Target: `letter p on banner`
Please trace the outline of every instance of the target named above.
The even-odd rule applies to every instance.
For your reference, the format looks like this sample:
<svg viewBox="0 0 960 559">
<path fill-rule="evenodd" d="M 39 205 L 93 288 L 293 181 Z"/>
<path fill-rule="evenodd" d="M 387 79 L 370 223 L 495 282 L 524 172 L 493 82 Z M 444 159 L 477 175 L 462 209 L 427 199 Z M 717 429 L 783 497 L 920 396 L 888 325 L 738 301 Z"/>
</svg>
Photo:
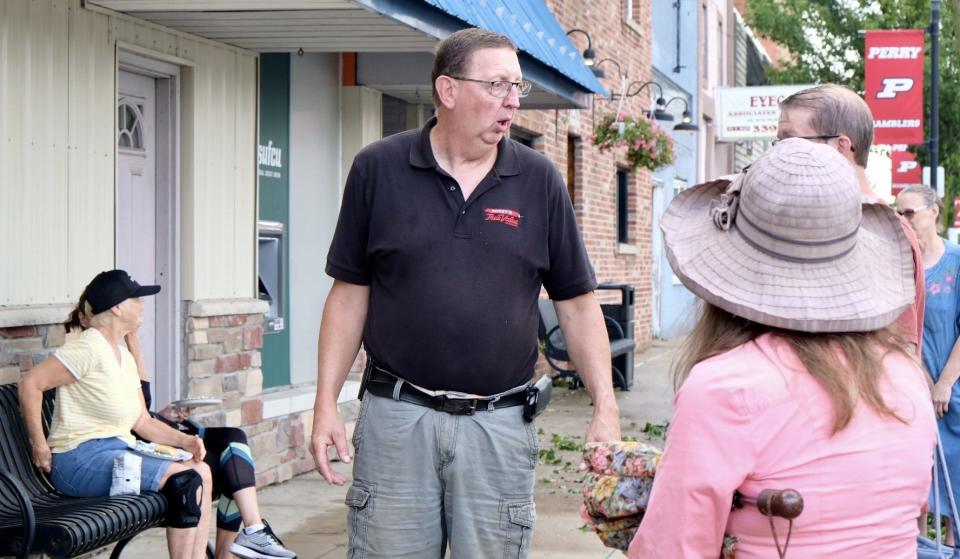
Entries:
<svg viewBox="0 0 960 559">
<path fill-rule="evenodd" d="M 924 30 L 872 30 L 866 32 L 865 57 L 865 78 L 866 100 L 874 117 L 874 144 L 920 144 L 924 142 L 923 111 Z"/>
<path fill-rule="evenodd" d="M 891 183 L 891 193 L 895 196 L 905 187 L 918 184 L 922 183 L 922 174 L 920 165 L 916 160 L 915 154 L 908 151 L 893 151 L 891 155 L 892 168 Z"/>
</svg>

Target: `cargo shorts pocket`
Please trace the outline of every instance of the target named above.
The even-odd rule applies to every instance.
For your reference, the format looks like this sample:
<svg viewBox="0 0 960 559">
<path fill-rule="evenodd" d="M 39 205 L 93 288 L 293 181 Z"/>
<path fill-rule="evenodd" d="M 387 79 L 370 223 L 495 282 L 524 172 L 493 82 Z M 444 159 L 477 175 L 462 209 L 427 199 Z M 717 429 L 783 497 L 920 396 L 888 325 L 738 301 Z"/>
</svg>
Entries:
<svg viewBox="0 0 960 559">
<path fill-rule="evenodd" d="M 535 507 L 532 501 L 521 501 L 505 502 L 501 508 L 501 519 L 506 529 L 506 538 L 503 556 L 504 559 L 526 559 L 528 555 L 535 521 Z"/>
<path fill-rule="evenodd" d="M 352 559 L 360 559 L 364 557 L 367 547 L 367 529 L 369 518 L 373 510 L 373 503 L 375 492 L 375 485 L 355 480 L 346 493 L 345 504 L 349 507 L 348 516 L 348 539 L 349 545 L 347 558 Z"/>
</svg>

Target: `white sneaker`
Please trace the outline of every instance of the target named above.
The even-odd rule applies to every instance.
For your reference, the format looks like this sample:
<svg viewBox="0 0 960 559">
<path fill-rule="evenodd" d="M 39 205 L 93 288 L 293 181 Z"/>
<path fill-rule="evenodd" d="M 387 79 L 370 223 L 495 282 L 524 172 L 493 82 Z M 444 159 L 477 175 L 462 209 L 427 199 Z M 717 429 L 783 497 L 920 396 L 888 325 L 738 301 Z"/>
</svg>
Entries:
<svg viewBox="0 0 960 559">
<path fill-rule="evenodd" d="M 272 559 L 276 558 L 289 559 L 297 559 L 296 553 L 286 549 L 265 520 L 261 520 L 265 527 L 251 534 L 241 530 L 231 547 L 230 552 L 236 556 L 245 559 Z"/>
</svg>

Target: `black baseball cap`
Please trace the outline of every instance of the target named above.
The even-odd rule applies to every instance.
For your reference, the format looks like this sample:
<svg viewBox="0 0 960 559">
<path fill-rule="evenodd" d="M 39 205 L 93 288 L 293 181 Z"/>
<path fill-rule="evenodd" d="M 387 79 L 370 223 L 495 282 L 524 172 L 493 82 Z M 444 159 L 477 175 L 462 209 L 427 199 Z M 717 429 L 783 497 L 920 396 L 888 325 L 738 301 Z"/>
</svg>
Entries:
<svg viewBox="0 0 960 559">
<path fill-rule="evenodd" d="M 84 292 L 83 299 L 90 304 L 92 314 L 97 315 L 130 298 L 154 295 L 162 289 L 159 285 L 141 285 L 130 277 L 126 271 L 118 269 L 101 272 L 89 283 Z"/>
</svg>

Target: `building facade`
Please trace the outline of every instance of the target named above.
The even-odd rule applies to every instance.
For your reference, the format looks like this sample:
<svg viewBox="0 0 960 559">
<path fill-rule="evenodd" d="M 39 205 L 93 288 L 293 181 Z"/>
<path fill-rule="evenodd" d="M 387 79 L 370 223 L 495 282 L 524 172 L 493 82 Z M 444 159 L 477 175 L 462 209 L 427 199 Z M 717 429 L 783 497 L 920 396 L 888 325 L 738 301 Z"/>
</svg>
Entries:
<svg viewBox="0 0 960 559">
<path fill-rule="evenodd" d="M 654 174 L 652 214 L 654 220 L 652 246 L 653 258 L 652 321 L 654 336 L 667 339 L 687 333 L 692 325 L 695 311 L 695 298 L 680 282 L 671 269 L 665 253 L 662 233 L 659 229 L 659 219 L 675 195 L 688 187 L 698 183 L 698 142 L 700 130 L 672 130 L 678 123 L 682 123 L 684 114 L 695 116 L 699 114 L 698 75 L 698 53 L 693 47 L 698 31 L 698 3 L 691 0 L 652 0 L 653 20 L 660 23 L 652 29 L 653 63 L 653 81 L 662 86 L 663 96 L 667 102 L 667 111 L 674 120 L 663 123 L 675 142 L 677 158 L 674 164 Z"/>
<path fill-rule="evenodd" d="M 260 484 L 281 481 L 314 467 L 305 447 L 312 421 L 317 333 L 329 280 L 323 272 L 326 251 L 336 222 L 346 171 L 355 152 L 389 133 L 421 125 L 430 115 L 429 53 L 443 35 L 472 24 L 505 31 L 520 47 L 523 73 L 536 84 L 515 122 L 514 137 L 542 151 L 568 179 L 573 204 L 600 282 L 629 283 L 636 288 L 635 336 L 641 349 L 652 341 L 652 175 L 627 170 L 623 152 L 601 152 L 590 143 L 595 122 L 618 107 L 635 113 L 647 107 L 640 97 L 608 102 L 607 90 L 651 78 L 650 7 L 642 2 L 503 1 L 484 15 L 497 19 L 472 20 L 468 2 L 392 4 L 361 0 L 280 0 L 255 7 L 233 0 L 10 0 L 0 4 L 0 28 L 8 48 L 0 64 L 0 133 L 10 140 L 0 146 L 0 227 L 5 237 L 0 256 L 8 265 L 0 275 L 0 383 L 11 383 L 65 342 L 62 323 L 89 279 L 102 270 L 121 266 L 143 283 L 160 283 L 164 291 L 147 302 L 143 338 L 158 406 L 185 396 L 216 395 L 224 404 L 195 410 L 203 423 L 243 427 L 250 437 Z M 587 29 L 599 58 L 614 58 L 601 82 L 583 66 L 581 38 L 566 35 L 573 27 Z M 355 404 L 357 383 L 349 382 L 341 396 L 345 411 Z"/>
</svg>

